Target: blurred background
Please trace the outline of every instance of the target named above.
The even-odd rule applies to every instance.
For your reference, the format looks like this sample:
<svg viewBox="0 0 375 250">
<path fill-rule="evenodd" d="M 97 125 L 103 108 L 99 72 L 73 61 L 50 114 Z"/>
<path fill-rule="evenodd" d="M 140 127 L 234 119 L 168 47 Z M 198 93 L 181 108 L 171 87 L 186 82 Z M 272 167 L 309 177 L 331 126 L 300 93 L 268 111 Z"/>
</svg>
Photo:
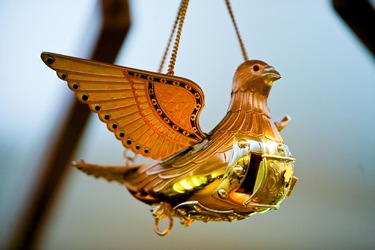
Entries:
<svg viewBox="0 0 375 250">
<path fill-rule="evenodd" d="M 234 223 L 210 223 L 196 222 L 186 229 L 176 220 L 171 234 L 161 238 L 153 232 L 153 219 L 148 206 L 134 199 L 123 186 L 87 176 L 75 169 L 70 168 L 41 234 L 37 249 L 375 249 L 375 131 L 375 59 L 339 17 L 328 0 L 303 1 L 291 0 L 276 0 L 250 1 L 231 0 L 234 14 L 250 58 L 263 60 L 276 68 L 283 77 L 275 83 L 269 98 L 269 105 L 274 119 L 280 119 L 287 113 L 293 119 L 281 134 L 296 159 L 295 174 L 299 180 L 292 193 L 277 210 Z M 94 35 L 98 25 L 98 1 L 80 0 L 50 1 L 2 0 L 0 4 L 0 76 L 1 82 L 0 105 L 3 109 L 0 124 L 0 249 L 6 249 L 16 232 L 42 170 L 40 167 L 48 157 L 50 147 L 72 102 L 73 94 L 40 59 L 40 52 L 47 51 L 78 57 L 88 57 L 93 45 Z M 191 0 L 186 17 L 174 74 L 191 79 L 200 85 L 205 92 L 206 104 L 200 119 L 201 128 L 208 133 L 221 119 L 227 110 L 234 71 L 243 60 L 234 29 L 224 2 L 212 0 L 202 1 Z M 129 0 L 131 26 L 115 64 L 152 71 L 157 71 L 179 4 L 178 0 Z M 98 119 L 92 114 L 73 158 L 99 164 L 120 165 L 124 163 L 122 146 Z M 138 158 L 139 163 L 149 160 Z"/>
</svg>

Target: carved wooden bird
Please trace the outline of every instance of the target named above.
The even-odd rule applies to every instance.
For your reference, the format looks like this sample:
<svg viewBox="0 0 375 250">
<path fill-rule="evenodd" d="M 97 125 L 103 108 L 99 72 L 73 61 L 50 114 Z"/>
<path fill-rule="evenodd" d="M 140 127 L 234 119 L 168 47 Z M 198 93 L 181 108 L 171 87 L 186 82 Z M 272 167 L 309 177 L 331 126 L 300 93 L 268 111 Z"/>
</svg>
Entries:
<svg viewBox="0 0 375 250">
<path fill-rule="evenodd" d="M 108 128 L 125 147 L 154 161 L 144 165 L 119 167 L 93 165 L 78 161 L 73 164 L 88 174 L 124 184 L 137 199 L 154 206 L 155 230 L 162 235 L 170 232 L 161 232 L 157 226 L 158 220 L 164 217 L 178 216 L 184 225 L 190 225 L 193 220 L 212 221 L 230 221 L 246 218 L 252 214 L 278 208 L 278 204 L 289 194 L 297 179 L 293 175 L 293 159 L 279 132 L 285 125 L 288 119 L 275 124 L 270 115 L 267 99 L 274 82 L 280 78 L 280 74 L 266 63 L 258 60 L 249 60 L 241 64 L 235 72 L 230 102 L 227 114 L 213 130 L 207 134 L 200 129 L 198 119 L 204 104 L 204 93 L 196 83 L 184 78 L 70 57 L 49 53 L 41 53 L 42 60 L 59 75 L 61 79 L 68 82 L 69 88 L 75 92 L 78 100 L 88 105 L 91 110 L 98 114 L 100 120 L 106 123 Z"/>
</svg>

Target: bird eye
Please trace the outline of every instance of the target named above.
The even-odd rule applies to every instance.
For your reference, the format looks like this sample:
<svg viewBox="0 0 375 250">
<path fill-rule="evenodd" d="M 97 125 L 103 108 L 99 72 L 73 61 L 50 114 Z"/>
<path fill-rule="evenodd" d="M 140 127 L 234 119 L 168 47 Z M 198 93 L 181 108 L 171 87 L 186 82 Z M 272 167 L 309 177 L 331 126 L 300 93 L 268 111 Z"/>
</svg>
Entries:
<svg viewBox="0 0 375 250">
<path fill-rule="evenodd" d="M 258 70 L 259 72 L 259 68 L 260 69 L 258 65 L 254 65 L 253 67 L 253 71 L 257 72 Z"/>
</svg>

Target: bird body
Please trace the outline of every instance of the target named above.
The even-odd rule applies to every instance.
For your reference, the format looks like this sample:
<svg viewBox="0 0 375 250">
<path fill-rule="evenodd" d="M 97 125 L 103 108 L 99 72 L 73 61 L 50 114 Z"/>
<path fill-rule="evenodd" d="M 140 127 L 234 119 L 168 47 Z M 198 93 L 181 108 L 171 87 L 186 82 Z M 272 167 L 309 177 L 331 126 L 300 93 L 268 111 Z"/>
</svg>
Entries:
<svg viewBox="0 0 375 250">
<path fill-rule="evenodd" d="M 204 95 L 199 86 L 187 79 L 74 58 L 48 53 L 42 53 L 42 59 L 48 66 L 57 71 L 60 78 L 67 81 L 71 89 L 76 92 L 77 98 L 91 108 L 125 146 L 135 153 L 154 158 L 152 162 L 140 166 L 108 167 L 91 164 L 79 161 L 73 164 L 88 174 L 122 183 L 138 199 L 154 207 L 155 225 L 156 232 L 161 235 L 167 234 L 171 228 L 171 224 L 165 232 L 158 229 L 158 221 L 168 216 L 171 222 L 173 216 L 179 217 L 183 225 L 190 225 L 193 220 L 212 221 L 232 221 L 246 218 L 253 214 L 277 208 L 281 202 L 291 191 L 297 179 L 293 175 L 293 159 L 279 132 L 286 122 L 274 123 L 270 115 L 267 99 L 273 84 L 281 76 L 275 69 L 262 61 L 254 60 L 246 61 L 239 66 L 234 76 L 230 103 L 227 114 L 211 132 L 206 134 L 200 130 L 198 120 L 200 112 L 204 104 Z"/>
<path fill-rule="evenodd" d="M 148 194 L 152 193 L 156 195 L 160 193 L 171 197 L 180 193 L 173 191 L 173 186 L 177 183 L 189 179 L 190 176 L 203 176 L 206 178 L 212 178 L 213 173 L 215 177 L 223 175 L 231 157 L 234 139 L 236 135 L 246 135 L 250 137 L 282 143 L 282 139 L 275 125 L 271 119 L 267 103 L 268 91 L 262 94 L 251 88 L 252 87 L 240 86 L 237 88 L 233 89 L 230 105 L 227 113 L 220 123 L 210 132 L 204 141 L 167 159 L 142 166 L 137 172 L 125 174 L 125 185 L 133 192 L 143 192 Z M 240 67 L 237 71 L 236 76 L 242 73 L 244 67 Z M 208 184 L 204 182 L 197 186 L 191 185 L 191 188 L 195 188 L 199 189 L 201 185 Z M 233 81 L 244 81 L 242 78 Z M 277 78 L 277 73 L 272 77 Z M 249 69 L 254 62 L 251 62 Z"/>
</svg>

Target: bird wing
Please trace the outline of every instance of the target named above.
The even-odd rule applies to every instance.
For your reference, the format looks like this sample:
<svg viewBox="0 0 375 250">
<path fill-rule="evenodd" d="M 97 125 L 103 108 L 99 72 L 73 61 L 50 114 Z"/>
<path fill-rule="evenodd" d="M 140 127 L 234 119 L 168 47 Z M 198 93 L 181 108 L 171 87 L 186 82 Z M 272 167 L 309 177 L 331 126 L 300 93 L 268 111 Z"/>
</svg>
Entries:
<svg viewBox="0 0 375 250">
<path fill-rule="evenodd" d="M 198 85 L 188 79 L 103 63 L 55 54 L 43 52 L 41 56 L 46 65 L 55 70 L 61 79 L 68 82 L 69 88 L 74 91 L 78 100 L 83 103 L 88 105 L 91 110 L 98 114 L 100 120 L 108 125 L 107 127 L 125 147 L 138 154 L 155 159 L 160 159 L 170 156 L 184 148 L 202 141 L 206 136 L 200 129 L 198 120 L 200 113 L 204 106 L 204 93 Z"/>
<path fill-rule="evenodd" d="M 108 181 L 114 181 L 119 183 L 122 184 L 124 183 L 124 178 L 125 174 L 131 171 L 140 167 L 141 166 L 133 166 L 129 167 L 125 166 L 104 166 L 96 164 L 85 163 L 84 161 L 75 161 L 71 164 L 77 168 L 83 172 L 84 172 L 89 175 L 93 176 L 97 178 L 103 178 L 107 180 Z"/>
</svg>

